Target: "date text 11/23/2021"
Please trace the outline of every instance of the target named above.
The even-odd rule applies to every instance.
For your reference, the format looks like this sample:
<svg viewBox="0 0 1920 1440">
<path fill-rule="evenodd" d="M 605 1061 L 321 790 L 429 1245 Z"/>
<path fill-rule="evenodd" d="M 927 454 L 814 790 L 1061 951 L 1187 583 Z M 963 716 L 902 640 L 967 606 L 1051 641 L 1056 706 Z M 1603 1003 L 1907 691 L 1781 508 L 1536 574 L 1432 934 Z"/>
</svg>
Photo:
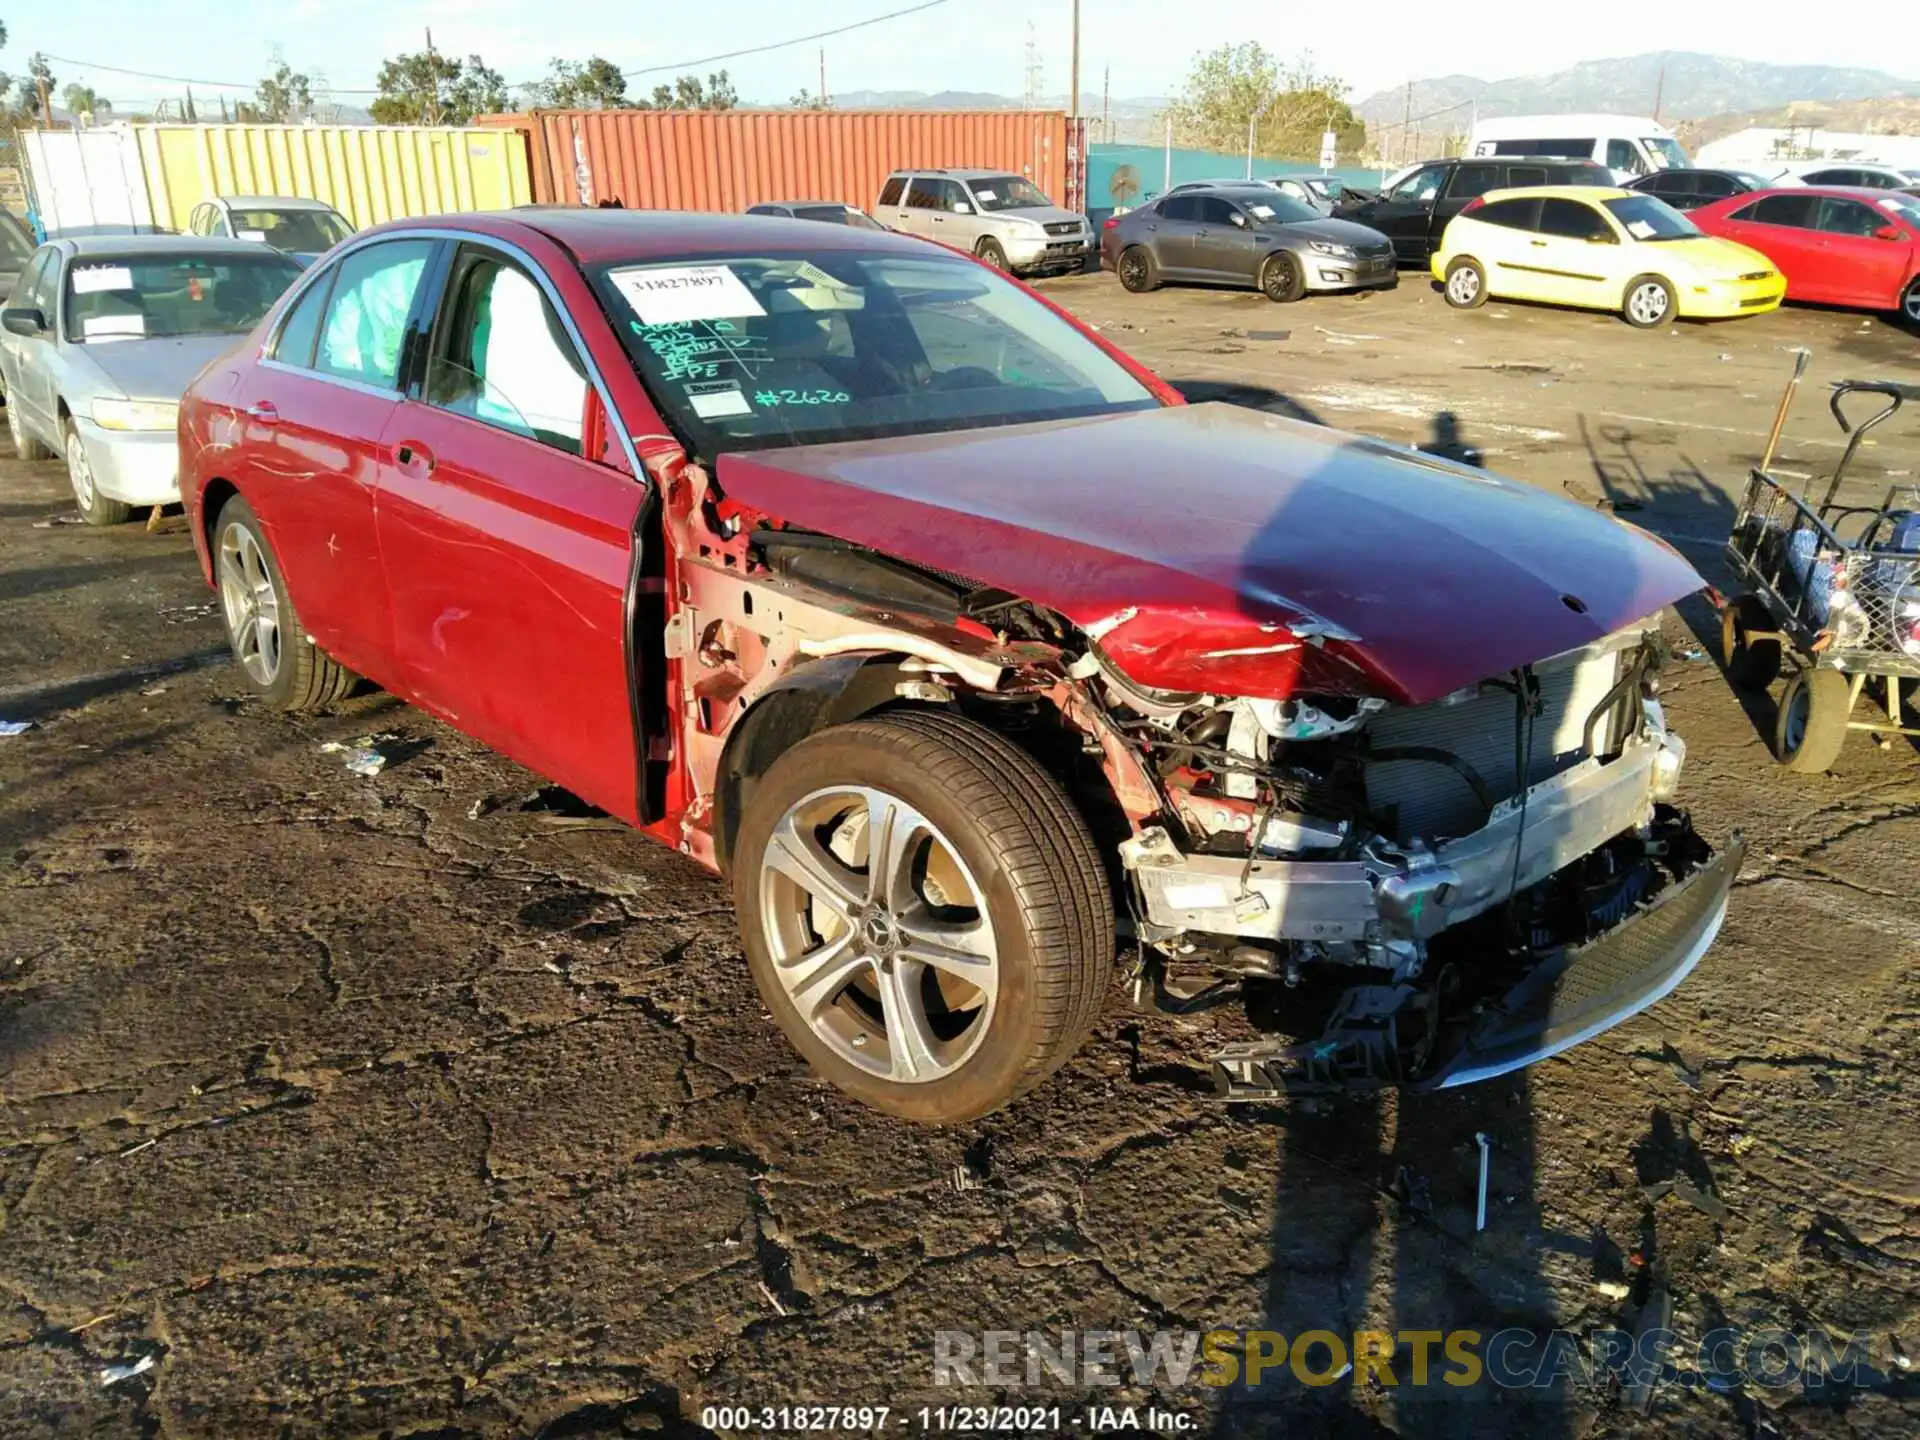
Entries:
<svg viewBox="0 0 1920 1440">
<path fill-rule="evenodd" d="M 813 1404 L 705 1406 L 699 1418 L 703 1426 L 725 1432 L 804 1433 L 887 1433 L 898 1429 L 914 1435 L 993 1437 L 1064 1433 L 1099 1434 L 1121 1433 L 1190 1434 L 1201 1428 L 1201 1414 L 1153 1406 L 1097 1405 L 1087 1407 L 962 1405 L 898 1409 L 888 1406 Z"/>
</svg>

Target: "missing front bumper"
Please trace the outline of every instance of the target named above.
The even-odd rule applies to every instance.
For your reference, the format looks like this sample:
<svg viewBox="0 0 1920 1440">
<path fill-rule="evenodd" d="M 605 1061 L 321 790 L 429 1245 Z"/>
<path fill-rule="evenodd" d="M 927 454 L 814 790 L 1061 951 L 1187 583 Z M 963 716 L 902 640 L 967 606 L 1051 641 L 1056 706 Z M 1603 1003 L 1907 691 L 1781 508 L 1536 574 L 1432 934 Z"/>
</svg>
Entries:
<svg viewBox="0 0 1920 1440">
<path fill-rule="evenodd" d="M 1567 947 L 1537 965 L 1502 997 L 1480 1007 L 1467 1023 L 1441 1029 L 1433 1050 L 1413 1074 L 1402 1073 L 1403 1024 L 1425 1022 L 1417 996 L 1409 992 L 1400 1006 L 1382 1006 L 1380 1015 L 1348 1013 L 1320 1039 L 1306 1043 L 1266 1039 L 1227 1046 L 1213 1060 L 1217 1091 L 1228 1101 L 1270 1100 L 1289 1093 L 1371 1089 L 1394 1084 L 1422 1090 L 1451 1088 L 1502 1075 L 1558 1054 L 1619 1024 L 1669 994 L 1694 970 L 1724 922 L 1730 889 L 1744 857 L 1745 842 L 1736 834 L 1724 849 L 1663 890 L 1646 908 L 1582 945 Z"/>
</svg>

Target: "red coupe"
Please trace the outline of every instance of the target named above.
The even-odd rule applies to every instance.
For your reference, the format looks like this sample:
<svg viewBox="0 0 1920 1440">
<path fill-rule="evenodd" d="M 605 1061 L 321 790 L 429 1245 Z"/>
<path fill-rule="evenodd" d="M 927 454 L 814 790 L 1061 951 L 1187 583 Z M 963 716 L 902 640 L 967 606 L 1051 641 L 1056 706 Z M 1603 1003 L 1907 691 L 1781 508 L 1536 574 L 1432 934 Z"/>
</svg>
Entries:
<svg viewBox="0 0 1920 1440">
<path fill-rule="evenodd" d="M 1786 275 L 1788 300 L 1899 312 L 1910 322 L 1920 325 L 1920 198 L 1898 192 L 1851 187 L 1794 187 L 1730 196 L 1688 212 L 1701 231 L 1735 240 L 1764 254 Z"/>
<path fill-rule="evenodd" d="M 1703 583 L 1673 549 L 1561 498 L 1397 447 L 1225 405 L 1184 405 L 1173 390 L 1042 298 L 969 258 L 899 235 L 764 217 L 537 209 L 393 224 L 355 236 L 308 271 L 243 347 L 201 373 L 181 406 L 182 492 L 241 670 L 269 706 L 325 707 L 367 676 L 731 878 L 750 972 L 783 1031 L 824 1076 L 869 1104 L 921 1121 L 959 1121 L 1001 1106 L 1058 1068 L 1095 1022 L 1124 928 L 1156 996 L 1219 982 L 1287 1020 L 1213 1057 L 1229 1095 L 1471 1082 L 1564 1050 L 1659 999 L 1699 961 L 1723 919 L 1739 846 L 1716 857 L 1670 802 L 1684 753 L 1655 700 L 1659 612 Z"/>
</svg>

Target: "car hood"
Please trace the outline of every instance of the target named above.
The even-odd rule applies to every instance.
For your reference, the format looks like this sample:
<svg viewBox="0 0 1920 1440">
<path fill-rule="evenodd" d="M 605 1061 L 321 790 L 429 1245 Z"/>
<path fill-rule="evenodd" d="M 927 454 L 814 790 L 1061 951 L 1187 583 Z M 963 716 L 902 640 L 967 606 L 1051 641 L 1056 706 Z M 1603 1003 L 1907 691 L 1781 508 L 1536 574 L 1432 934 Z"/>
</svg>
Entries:
<svg viewBox="0 0 1920 1440">
<path fill-rule="evenodd" d="M 1390 242 L 1384 234 L 1369 226 L 1346 219 L 1324 218 L 1308 221 L 1271 223 L 1260 226 L 1260 232 L 1290 239 L 1318 240 L 1351 246 L 1363 251 L 1370 249 L 1390 250 Z"/>
<path fill-rule="evenodd" d="M 1653 243 L 1648 247 L 1665 255 L 1675 256 L 1692 267 L 1700 278 L 1733 279 L 1743 274 L 1775 270 L 1773 262 L 1764 255 L 1748 246 L 1724 237 L 1702 235 L 1701 237 Z"/>
<path fill-rule="evenodd" d="M 1701 588 L 1704 582 L 1675 551 L 1638 530 L 1540 490 L 1380 442 L 1228 405 L 1177 406 L 1090 419 L 722 455 L 716 473 L 727 495 L 770 516 L 1021 595 L 1068 616 L 1135 682 L 1149 687 L 1282 698 L 1295 693 L 1369 694 L 1413 704 L 1594 641 Z"/>
<path fill-rule="evenodd" d="M 190 337 L 92 341 L 79 348 L 89 362 L 125 395 L 131 398 L 177 401 L 193 378 L 210 362 L 235 346 L 244 338 L 240 333 Z"/>
<path fill-rule="evenodd" d="M 983 219 L 1024 219 L 1046 224 L 1069 222 L 1084 224 L 1086 218 L 1083 214 L 1054 205 L 1016 208 L 984 212 Z"/>
</svg>

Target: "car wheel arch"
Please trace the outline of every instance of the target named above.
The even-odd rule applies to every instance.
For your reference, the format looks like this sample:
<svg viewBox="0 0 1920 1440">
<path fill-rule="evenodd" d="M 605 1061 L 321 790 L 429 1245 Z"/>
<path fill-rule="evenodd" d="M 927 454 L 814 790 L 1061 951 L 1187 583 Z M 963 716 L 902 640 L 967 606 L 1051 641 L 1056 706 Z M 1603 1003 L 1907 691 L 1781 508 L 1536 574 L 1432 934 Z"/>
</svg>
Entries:
<svg viewBox="0 0 1920 1440">
<path fill-rule="evenodd" d="M 200 526 L 210 575 L 212 567 L 212 557 L 215 551 L 216 529 L 220 514 L 229 502 L 240 494 L 238 486 L 226 478 L 216 476 L 205 483 L 200 492 L 199 508 Z"/>
</svg>

